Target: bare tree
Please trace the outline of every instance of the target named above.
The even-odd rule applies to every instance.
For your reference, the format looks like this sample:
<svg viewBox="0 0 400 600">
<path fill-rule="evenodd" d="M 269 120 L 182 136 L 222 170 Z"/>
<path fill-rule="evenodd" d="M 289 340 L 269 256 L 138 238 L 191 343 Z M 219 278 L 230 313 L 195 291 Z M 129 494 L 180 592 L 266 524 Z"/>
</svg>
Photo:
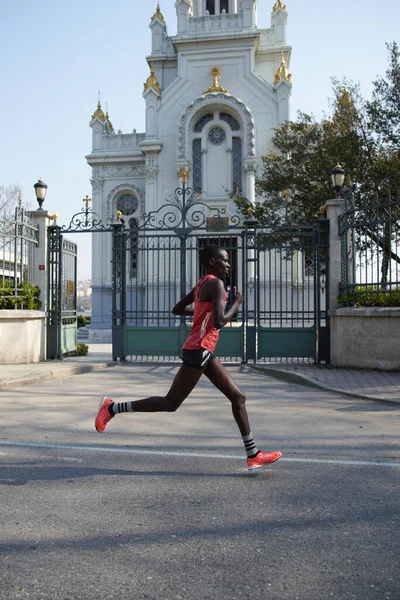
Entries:
<svg viewBox="0 0 400 600">
<path fill-rule="evenodd" d="M 17 184 L 12 184 L 7 186 L 3 185 L 0 185 L 0 215 L 6 217 L 14 214 L 14 211 L 18 203 L 19 197 L 21 190 L 20 186 Z"/>
</svg>

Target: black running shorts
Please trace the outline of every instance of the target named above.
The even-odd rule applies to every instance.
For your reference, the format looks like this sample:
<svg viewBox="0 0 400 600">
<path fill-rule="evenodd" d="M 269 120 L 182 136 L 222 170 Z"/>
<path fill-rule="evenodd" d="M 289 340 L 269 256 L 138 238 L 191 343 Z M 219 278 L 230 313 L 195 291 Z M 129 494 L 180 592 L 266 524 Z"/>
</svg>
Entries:
<svg viewBox="0 0 400 600">
<path fill-rule="evenodd" d="M 213 353 L 208 350 L 204 348 L 194 350 L 182 349 L 182 356 L 183 364 L 190 367 L 203 370 L 215 357 Z"/>
</svg>

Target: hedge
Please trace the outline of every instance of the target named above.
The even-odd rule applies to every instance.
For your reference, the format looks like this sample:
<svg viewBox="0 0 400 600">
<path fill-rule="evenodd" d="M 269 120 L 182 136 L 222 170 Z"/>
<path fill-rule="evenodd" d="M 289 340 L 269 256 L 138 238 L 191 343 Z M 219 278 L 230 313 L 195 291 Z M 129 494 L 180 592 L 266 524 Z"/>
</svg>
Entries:
<svg viewBox="0 0 400 600">
<path fill-rule="evenodd" d="M 40 290 L 32 284 L 25 283 L 19 284 L 16 288 L 6 280 L 3 283 L 4 287 L 0 287 L 0 309 L 4 310 L 9 309 L 40 310 L 41 306 L 41 303 L 39 299 Z"/>
</svg>

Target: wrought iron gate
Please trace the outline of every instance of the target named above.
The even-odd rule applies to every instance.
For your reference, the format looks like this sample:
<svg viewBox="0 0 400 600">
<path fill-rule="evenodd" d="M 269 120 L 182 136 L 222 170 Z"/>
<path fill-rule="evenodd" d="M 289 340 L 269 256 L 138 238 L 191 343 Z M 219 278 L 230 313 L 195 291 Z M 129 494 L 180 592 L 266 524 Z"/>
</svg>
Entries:
<svg viewBox="0 0 400 600">
<path fill-rule="evenodd" d="M 78 249 L 76 244 L 64 238 L 64 234 L 71 233 L 108 233 L 111 237 L 112 225 L 104 225 L 100 217 L 89 208 L 90 197 L 84 198 L 85 208 L 73 216 L 68 226 L 51 225 L 48 229 L 48 306 L 46 327 L 47 331 L 47 359 L 60 358 L 75 353 L 77 345 L 77 270 Z"/>
<path fill-rule="evenodd" d="M 145 215 L 141 224 L 134 220 L 127 227 L 121 223 L 113 225 L 113 286 L 112 322 L 113 360 L 148 360 L 179 356 L 181 347 L 191 327 L 191 319 L 172 315 L 171 309 L 181 297 L 188 293 L 202 274 L 198 260 L 199 251 L 204 245 L 216 243 L 228 251 L 231 266 L 230 279 L 224 282 L 229 294 L 235 285 L 244 296 L 244 303 L 234 320 L 221 330 L 217 353 L 223 359 L 233 361 L 248 361 L 286 359 L 294 358 L 329 362 L 329 332 L 324 284 L 327 280 L 328 258 L 327 220 L 322 217 L 314 227 L 294 226 L 270 229 L 264 228 L 250 219 L 243 222 L 239 216 L 230 217 L 224 210 L 211 207 L 198 200 L 198 196 L 184 182 L 171 200 L 157 211 Z"/>
</svg>

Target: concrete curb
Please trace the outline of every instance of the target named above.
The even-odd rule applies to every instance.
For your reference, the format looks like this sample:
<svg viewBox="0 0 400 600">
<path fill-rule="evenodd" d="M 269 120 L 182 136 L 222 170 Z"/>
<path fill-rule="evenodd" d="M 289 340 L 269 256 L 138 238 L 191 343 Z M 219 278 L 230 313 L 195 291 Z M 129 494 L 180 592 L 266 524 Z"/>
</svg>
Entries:
<svg viewBox="0 0 400 600">
<path fill-rule="evenodd" d="M 400 399 L 392 399 L 369 395 L 333 387 L 323 382 L 322 382 L 303 374 L 299 374 L 284 370 L 267 367 L 260 367 L 252 365 L 248 365 L 253 369 L 263 374 L 285 382 L 296 383 L 305 386 L 337 393 L 349 397 L 369 400 L 394 404 L 400 404 Z"/>
<path fill-rule="evenodd" d="M 68 366 L 68 365 L 53 369 L 50 368 L 42 372 L 32 373 L 32 374 L 5 381 L 0 380 L 0 390 L 9 389 L 16 387 L 52 380 L 57 380 L 76 375 L 104 370 L 114 366 L 118 363 L 113 362 L 111 363 L 85 364 Z"/>
</svg>

